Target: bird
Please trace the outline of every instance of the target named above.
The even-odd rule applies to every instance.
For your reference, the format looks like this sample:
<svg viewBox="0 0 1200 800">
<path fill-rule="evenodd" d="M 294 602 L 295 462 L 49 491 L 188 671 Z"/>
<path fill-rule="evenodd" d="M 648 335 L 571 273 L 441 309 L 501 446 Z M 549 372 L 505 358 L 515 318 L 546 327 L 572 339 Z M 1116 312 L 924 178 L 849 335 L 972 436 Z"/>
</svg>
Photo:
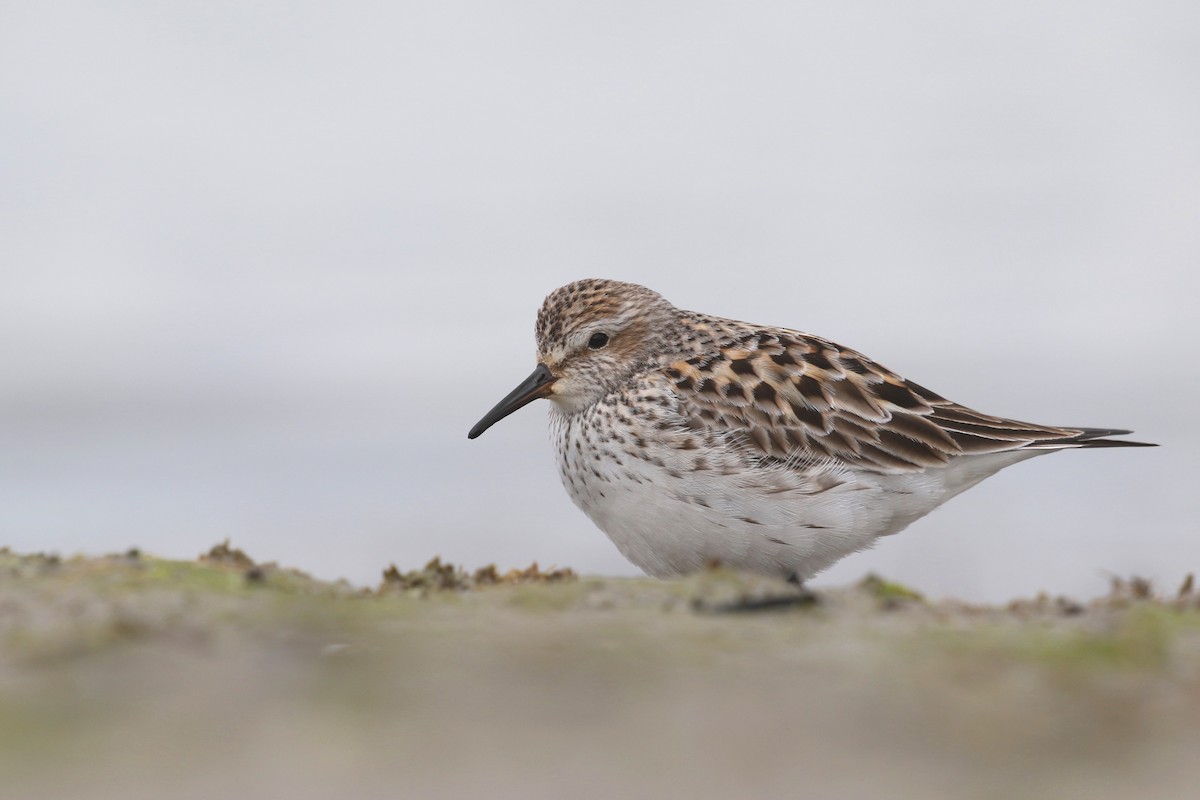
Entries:
<svg viewBox="0 0 1200 800">
<path fill-rule="evenodd" d="M 536 368 L 469 430 L 470 440 L 537 398 L 550 399 L 549 425 L 561 481 L 573 501 L 634 565 L 653 577 L 679 576 L 717 565 L 801 584 L 842 558 L 897 532 L 1008 465 L 1061 450 L 1155 446 L 1149 443 L 1109 438 L 1132 433 L 1123 429 L 1041 425 L 985 414 L 951 401 L 851 349 L 814 335 L 780 327 L 762 326 L 676 308 L 659 293 L 639 285 L 607 279 L 581 279 L 554 290 L 545 299 L 536 318 Z"/>
</svg>

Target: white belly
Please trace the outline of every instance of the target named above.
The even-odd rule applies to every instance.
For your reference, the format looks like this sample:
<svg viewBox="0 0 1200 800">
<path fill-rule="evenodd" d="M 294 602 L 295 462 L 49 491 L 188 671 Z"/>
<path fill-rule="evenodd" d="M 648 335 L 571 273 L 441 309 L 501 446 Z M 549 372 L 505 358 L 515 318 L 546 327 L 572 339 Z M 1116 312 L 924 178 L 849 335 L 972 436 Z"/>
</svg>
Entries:
<svg viewBox="0 0 1200 800">
<path fill-rule="evenodd" d="M 851 553 L 871 546 L 878 537 L 897 532 L 950 498 L 1007 465 L 1039 453 L 1028 451 L 958 459 L 946 468 L 894 475 L 831 468 L 815 470 L 748 468 L 738 453 L 703 452 L 709 469 L 693 469 L 698 451 L 682 452 L 666 443 L 647 440 L 636 457 L 611 445 L 595 446 L 578 430 L 578 420 L 552 413 L 552 431 L 561 479 L 573 501 L 606 533 L 625 557 L 651 575 L 662 577 L 693 572 L 713 563 L 768 575 L 806 579 Z"/>
</svg>

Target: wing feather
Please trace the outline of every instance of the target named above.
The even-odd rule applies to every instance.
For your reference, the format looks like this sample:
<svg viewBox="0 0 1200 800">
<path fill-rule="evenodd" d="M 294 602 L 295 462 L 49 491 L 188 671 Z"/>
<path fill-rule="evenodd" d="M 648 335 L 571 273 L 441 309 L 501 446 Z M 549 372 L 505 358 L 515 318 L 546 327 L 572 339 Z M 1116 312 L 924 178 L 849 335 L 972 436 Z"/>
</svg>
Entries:
<svg viewBox="0 0 1200 800">
<path fill-rule="evenodd" d="M 1102 445 L 1097 438 L 1125 431 L 1044 426 L 986 415 L 952 402 L 857 353 L 820 338 L 778 328 L 766 333 L 731 321 L 705 318 L 706 330 L 727 329 L 710 354 L 673 362 L 665 371 L 679 400 L 679 409 L 688 427 L 713 429 L 744 441 L 754 457 L 789 463 L 830 460 L 858 468 L 886 472 L 910 472 L 944 465 L 957 456 L 1027 448 L 1048 448 Z"/>
</svg>

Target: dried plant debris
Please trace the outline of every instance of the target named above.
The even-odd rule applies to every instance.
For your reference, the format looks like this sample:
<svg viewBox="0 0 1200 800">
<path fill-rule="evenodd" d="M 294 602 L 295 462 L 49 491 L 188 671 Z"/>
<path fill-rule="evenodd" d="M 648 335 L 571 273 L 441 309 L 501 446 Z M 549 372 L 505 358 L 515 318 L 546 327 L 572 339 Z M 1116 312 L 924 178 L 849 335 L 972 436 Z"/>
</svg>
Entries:
<svg viewBox="0 0 1200 800">
<path fill-rule="evenodd" d="M 1052 596 L 1045 592 L 1041 592 L 1032 599 L 1018 599 L 1011 601 L 1007 604 L 1007 609 L 1010 613 L 1024 617 L 1036 615 L 1065 616 L 1074 616 L 1086 613 L 1087 607 L 1074 599 L 1062 595 Z"/>
<path fill-rule="evenodd" d="M 393 563 L 383 573 L 383 581 L 380 587 L 381 592 L 400 590 L 464 591 L 486 586 L 553 583 L 576 580 L 578 576 L 570 568 L 553 568 L 542 571 L 536 562 L 524 569 L 514 569 L 501 573 L 493 563 L 480 568 L 471 573 L 464 568 L 448 563 L 444 563 L 436 556 L 421 569 L 402 573 Z"/>
<path fill-rule="evenodd" d="M 559 568 L 553 567 L 547 570 L 541 570 L 535 561 L 530 566 L 524 569 L 513 569 L 497 576 L 497 570 L 494 564 L 488 565 L 475 571 L 473 579 L 477 585 L 500 584 L 510 585 L 517 584 L 541 584 L 554 583 L 577 580 L 579 576 L 569 568 Z"/>
<path fill-rule="evenodd" d="M 39 577 L 60 571 L 64 561 L 58 554 L 50 553 L 39 553 L 23 555 L 12 552 L 8 547 L 0 549 L 0 579 L 7 578 L 28 578 Z"/>
<path fill-rule="evenodd" d="M 279 576 L 295 588 L 299 588 L 299 583 L 307 583 L 312 581 L 311 576 L 299 570 L 281 567 L 275 562 L 256 562 L 240 549 L 231 546 L 230 540 L 226 539 L 198 557 L 198 563 L 242 573 L 248 585 L 263 585 L 273 576 Z M 342 586 L 340 581 L 337 588 L 345 590 L 348 586 Z"/>
<path fill-rule="evenodd" d="M 249 570 L 257 565 L 245 552 L 240 549 L 232 547 L 228 538 L 214 546 L 206 553 L 201 555 L 198 560 L 203 563 L 234 568 L 236 569 Z"/>
<path fill-rule="evenodd" d="M 1200 609 L 1200 594 L 1196 591 L 1194 574 L 1189 573 L 1184 579 L 1178 590 L 1173 593 L 1159 593 L 1151 580 L 1139 576 L 1123 577 L 1111 575 L 1109 593 L 1085 603 L 1063 596 L 1051 596 L 1044 592 L 1031 599 L 1019 599 L 1009 602 L 1006 607 L 1009 612 L 1019 616 L 1046 615 L 1073 616 L 1096 612 L 1115 611 L 1142 605 L 1151 605 L 1180 610 L 1191 610 Z"/>
<path fill-rule="evenodd" d="M 1118 608 L 1145 601 L 1160 601 L 1151 580 L 1137 576 L 1132 576 L 1128 578 L 1112 575 L 1110 579 L 1110 587 L 1108 595 L 1100 598 L 1095 602 L 1111 608 Z"/>
<path fill-rule="evenodd" d="M 1113 576 L 1111 580 L 1110 597 L 1125 597 L 1136 600 L 1146 600 L 1155 598 L 1152 582 L 1148 579 L 1137 576 L 1133 576 L 1127 579 Z"/>
<path fill-rule="evenodd" d="M 452 564 L 443 564 L 440 557 L 435 557 L 421 569 L 402 573 L 393 563 L 383 573 L 383 582 L 380 587 L 381 591 L 392 589 L 407 590 L 462 590 L 471 588 L 470 578 L 465 570 Z"/>
</svg>

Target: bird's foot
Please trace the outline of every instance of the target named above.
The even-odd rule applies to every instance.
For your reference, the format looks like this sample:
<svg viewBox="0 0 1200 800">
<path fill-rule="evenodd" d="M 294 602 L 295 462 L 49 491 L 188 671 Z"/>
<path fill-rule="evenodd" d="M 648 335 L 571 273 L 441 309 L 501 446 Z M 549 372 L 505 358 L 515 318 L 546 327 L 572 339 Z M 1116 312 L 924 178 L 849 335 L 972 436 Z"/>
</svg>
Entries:
<svg viewBox="0 0 1200 800">
<path fill-rule="evenodd" d="M 794 609 L 813 605 L 819 602 L 817 595 L 805 587 L 801 581 L 790 579 L 785 583 L 775 579 L 721 570 L 707 573 L 702 579 L 692 599 L 692 608 L 697 612 L 709 614 L 748 613 Z"/>
</svg>

